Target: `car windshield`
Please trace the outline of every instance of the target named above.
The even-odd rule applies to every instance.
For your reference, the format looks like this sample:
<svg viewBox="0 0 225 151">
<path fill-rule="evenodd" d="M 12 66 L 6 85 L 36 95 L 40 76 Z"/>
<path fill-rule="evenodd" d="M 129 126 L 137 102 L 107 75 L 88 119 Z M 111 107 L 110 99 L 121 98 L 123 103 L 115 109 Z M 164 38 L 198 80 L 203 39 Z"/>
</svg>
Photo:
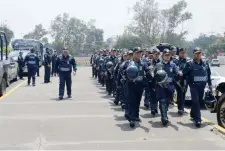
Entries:
<svg viewBox="0 0 225 151">
<path fill-rule="evenodd" d="M 212 60 L 212 62 L 219 62 L 219 60 Z"/>
</svg>

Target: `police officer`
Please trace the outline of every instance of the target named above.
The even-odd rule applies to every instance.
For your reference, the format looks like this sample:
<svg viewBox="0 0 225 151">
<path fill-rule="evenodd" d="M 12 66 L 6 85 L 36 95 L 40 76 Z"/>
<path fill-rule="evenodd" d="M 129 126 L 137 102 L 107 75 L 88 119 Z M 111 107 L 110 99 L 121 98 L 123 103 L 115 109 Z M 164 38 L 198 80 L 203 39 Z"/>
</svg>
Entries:
<svg viewBox="0 0 225 151">
<path fill-rule="evenodd" d="M 51 75 L 54 76 L 56 72 L 55 70 L 55 66 L 58 55 L 57 57 L 57 52 L 55 49 L 54 51 L 51 58 L 52 66 L 52 71 Z"/>
<path fill-rule="evenodd" d="M 111 69 L 107 69 L 107 79 L 106 81 L 107 85 L 107 89 L 108 95 L 111 95 L 113 91 L 113 80 L 114 82 L 113 77 L 114 79 L 113 75 L 113 71 L 115 66 L 116 54 L 116 50 L 114 49 L 112 49 L 110 53 L 110 57 L 109 55 L 106 61 L 107 63 L 111 62 L 113 66 L 112 65 Z"/>
<path fill-rule="evenodd" d="M 63 50 L 63 54 L 58 57 L 56 61 L 56 70 L 59 76 L 59 99 L 62 100 L 64 95 L 64 91 L 65 85 L 66 83 L 67 91 L 68 98 L 71 98 L 71 92 L 72 80 L 71 75 L 72 69 L 75 76 L 77 68 L 76 66 L 76 62 L 74 58 L 70 55 L 69 54 L 67 48 L 64 48 Z"/>
<path fill-rule="evenodd" d="M 150 71 L 147 65 L 141 61 L 142 51 L 139 47 L 133 49 L 133 60 L 131 61 L 130 62 L 126 70 L 126 75 L 129 80 L 128 81 L 129 102 L 129 106 L 128 104 L 129 110 L 129 117 L 128 117 L 130 124 L 131 128 L 135 126 L 135 122 L 137 122 L 141 121 L 139 117 L 139 111 L 140 103 L 145 85 L 146 80 L 145 76 L 145 74 L 148 79 L 150 78 Z"/>
<path fill-rule="evenodd" d="M 157 114 L 158 112 L 158 100 L 156 98 L 155 86 L 154 81 L 150 82 L 149 85 L 150 93 L 151 113 L 153 116 Z M 152 61 L 150 65 L 150 70 L 151 68 L 154 72 L 156 64 L 160 62 L 160 58 L 159 60 L 160 55 L 160 51 L 157 49 L 153 49 L 153 57 Z"/>
<path fill-rule="evenodd" d="M 177 47 L 173 46 L 172 46 L 170 50 L 171 50 L 171 56 L 170 60 L 174 61 L 172 60 L 177 59 Z"/>
<path fill-rule="evenodd" d="M 121 76 L 121 80 L 123 91 L 123 96 L 122 100 L 123 100 L 121 107 L 125 110 L 125 114 L 124 115 L 126 119 L 129 119 L 129 100 L 128 102 L 129 98 L 128 85 L 128 79 L 127 79 L 125 74 L 126 70 L 126 69 L 128 66 L 133 57 L 133 51 L 131 50 L 130 49 L 127 53 L 128 55 L 126 59 L 121 65 L 120 69 L 119 70 L 119 76 Z"/>
<path fill-rule="evenodd" d="M 19 52 L 18 61 L 19 75 L 20 79 L 23 80 L 23 68 L 25 65 L 24 59 L 23 56 L 23 52 Z"/>
<path fill-rule="evenodd" d="M 121 59 L 120 60 L 117 64 L 114 70 L 115 70 L 114 77 L 116 77 L 116 93 L 114 103 L 115 105 L 119 105 L 118 104 L 120 100 L 122 106 L 123 103 L 123 89 L 122 85 L 123 86 L 121 82 L 121 79 L 124 77 L 122 77 L 120 72 L 119 72 L 121 67 L 123 63 L 123 62 L 127 60 L 127 53 L 124 52 L 122 55 Z"/>
<path fill-rule="evenodd" d="M 37 71 L 37 76 L 39 77 L 40 76 L 39 67 L 40 60 L 38 51 L 36 51 L 35 54 L 36 54 L 38 58 Z"/>
<path fill-rule="evenodd" d="M 45 71 L 44 76 L 44 83 L 49 83 L 50 81 L 51 67 L 51 59 L 50 52 L 49 48 L 46 48 L 46 53 L 44 55 L 44 67 Z"/>
<path fill-rule="evenodd" d="M 27 54 L 25 58 L 25 63 L 27 64 L 28 72 L 28 85 L 30 85 L 30 81 L 32 77 L 32 85 L 35 86 L 35 77 L 37 69 L 38 62 L 38 58 L 36 54 L 35 55 L 35 51 L 33 47 L 30 51 L 31 52 Z"/>
<path fill-rule="evenodd" d="M 90 63 L 92 67 L 92 76 L 94 79 L 95 72 L 94 59 L 95 61 L 96 49 L 91 56 L 90 61 Z"/>
<path fill-rule="evenodd" d="M 177 79 L 179 80 L 177 81 L 175 81 L 175 87 L 177 94 L 177 99 L 178 109 L 178 113 L 179 115 L 183 115 L 184 111 L 185 94 L 187 89 L 187 83 L 185 79 L 185 81 Z M 186 56 L 186 49 L 182 48 L 180 48 L 179 51 L 179 57 L 178 59 L 174 59 L 173 62 L 178 66 L 179 70 L 179 71 L 183 72 L 182 71 L 186 65 L 187 61 Z M 182 81 L 185 83 L 180 83 Z M 185 87 L 182 87 L 183 86 Z"/>
<path fill-rule="evenodd" d="M 172 62 L 174 61 L 170 61 L 171 56 L 170 51 L 169 49 L 165 49 L 163 52 L 162 57 L 162 61 L 161 61 L 158 63 L 157 64 L 154 72 L 156 84 L 156 89 L 155 87 L 156 94 L 156 98 L 159 102 L 159 106 L 161 114 L 161 120 L 163 125 L 167 125 L 168 121 L 167 113 L 169 102 L 172 100 L 174 91 L 174 81 L 175 77 L 180 76 L 182 76 L 181 72 L 180 74 L 176 65 Z M 165 80 L 162 81 L 166 81 L 166 84 L 161 85 L 161 84 L 156 81 L 161 78 L 161 74 L 159 74 L 159 70 L 161 71 L 162 69 L 166 73 L 168 78 Z"/>
<path fill-rule="evenodd" d="M 189 85 L 192 99 L 192 103 L 191 112 L 190 114 L 193 119 L 195 122 L 196 127 L 200 127 L 201 125 L 201 121 L 200 102 L 202 101 L 206 84 L 208 83 L 209 88 L 212 92 L 212 90 L 211 71 L 208 63 L 202 60 L 201 56 L 202 52 L 202 50 L 198 47 L 193 50 L 193 60 L 188 61 L 184 69 L 183 70 L 183 75 L 184 79 L 187 79 L 188 85 Z"/>
</svg>

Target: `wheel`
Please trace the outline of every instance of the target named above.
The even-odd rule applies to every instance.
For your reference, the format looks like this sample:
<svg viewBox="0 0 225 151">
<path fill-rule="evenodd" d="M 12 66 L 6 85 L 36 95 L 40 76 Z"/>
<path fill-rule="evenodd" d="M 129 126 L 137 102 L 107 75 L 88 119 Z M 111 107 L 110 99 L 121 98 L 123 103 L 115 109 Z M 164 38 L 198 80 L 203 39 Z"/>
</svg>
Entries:
<svg viewBox="0 0 225 151">
<path fill-rule="evenodd" d="M 217 66 L 220 67 L 220 65 Z"/>
<path fill-rule="evenodd" d="M 7 84 L 4 78 L 3 78 L 1 83 L 0 86 L 0 96 L 3 96 L 6 92 L 6 86 Z"/>
<path fill-rule="evenodd" d="M 217 109 L 217 119 L 218 125 L 224 128 L 225 128 L 225 95 L 222 95 L 219 100 L 218 102 Z"/>
</svg>

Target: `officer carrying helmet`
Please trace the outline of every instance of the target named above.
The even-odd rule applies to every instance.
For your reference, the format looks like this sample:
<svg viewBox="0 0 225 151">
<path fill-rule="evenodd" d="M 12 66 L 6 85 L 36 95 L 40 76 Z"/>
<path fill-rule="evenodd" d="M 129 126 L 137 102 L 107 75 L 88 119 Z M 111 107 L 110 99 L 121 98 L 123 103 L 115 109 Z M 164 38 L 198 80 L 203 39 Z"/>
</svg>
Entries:
<svg viewBox="0 0 225 151">
<path fill-rule="evenodd" d="M 59 100 L 62 100 L 64 95 L 64 91 L 65 85 L 66 83 L 67 91 L 68 98 L 71 98 L 71 90 L 72 82 L 71 73 L 73 69 L 73 74 L 75 75 L 77 70 L 76 63 L 75 59 L 71 55 L 70 56 L 67 48 L 64 48 L 63 50 L 63 54 L 58 57 L 56 61 L 56 70 L 59 76 Z"/>
<path fill-rule="evenodd" d="M 180 76 L 183 74 L 179 73 L 177 66 L 171 61 L 170 60 L 171 57 L 170 50 L 166 49 L 163 52 L 162 57 L 162 61 L 159 62 L 161 63 L 157 63 L 155 69 L 154 73 L 155 77 L 156 89 L 155 87 L 156 94 L 156 98 L 159 102 L 159 107 L 161 114 L 161 119 L 162 123 L 164 126 L 167 125 L 168 121 L 167 113 L 169 102 L 173 99 L 174 87 L 174 81 L 175 77 Z"/>
<path fill-rule="evenodd" d="M 30 85 L 31 77 L 32 79 L 32 85 L 35 86 L 35 77 L 37 69 L 38 62 L 38 58 L 36 54 L 35 53 L 35 49 L 33 48 L 29 51 L 31 52 L 27 54 L 25 58 L 25 63 L 27 64 L 28 72 L 28 85 Z"/>
<path fill-rule="evenodd" d="M 141 59 L 142 55 L 142 50 L 138 47 L 137 47 L 133 49 L 133 58 L 130 62 L 126 70 L 126 74 L 128 81 L 128 90 L 129 94 L 128 103 L 129 103 L 128 108 L 129 117 L 128 117 L 130 124 L 131 128 L 135 126 L 135 122 L 139 122 L 141 121 L 139 115 L 139 109 L 142 96 L 144 88 L 146 85 L 147 79 L 149 79 L 153 77 L 150 75 L 150 71 L 148 67 L 145 63 L 143 63 Z"/>
<path fill-rule="evenodd" d="M 209 90 L 212 91 L 211 71 L 208 63 L 202 60 L 202 52 L 201 48 L 198 48 L 198 47 L 193 50 L 193 60 L 188 61 L 184 69 L 183 70 L 183 80 L 187 80 L 188 84 L 190 88 L 191 95 L 192 101 L 191 114 L 190 112 L 191 119 L 192 117 L 195 122 L 195 126 L 198 127 L 202 126 L 201 125 L 201 120 L 200 103 L 203 98 L 204 92 L 204 90 L 206 86 L 207 83 L 209 87 Z"/>
</svg>

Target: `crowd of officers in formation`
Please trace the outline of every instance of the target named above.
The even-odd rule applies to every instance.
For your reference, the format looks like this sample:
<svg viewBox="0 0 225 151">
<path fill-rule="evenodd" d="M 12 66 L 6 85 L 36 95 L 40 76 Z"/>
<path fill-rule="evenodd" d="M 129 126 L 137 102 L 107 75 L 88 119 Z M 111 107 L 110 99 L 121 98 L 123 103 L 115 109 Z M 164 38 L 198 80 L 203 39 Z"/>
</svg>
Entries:
<svg viewBox="0 0 225 151">
<path fill-rule="evenodd" d="M 92 76 L 97 79 L 102 86 L 106 86 L 107 95 L 113 95 L 115 98 L 114 102 L 117 106 L 119 103 L 124 111 L 124 116 L 130 123 L 130 127 L 135 127 L 135 123 L 141 121 L 139 117 L 139 108 L 143 93 L 144 91 L 144 106 L 150 109 L 153 116 L 159 113 L 158 107 L 160 111 L 162 124 L 166 126 L 169 122 L 167 114 L 169 104 L 173 103 L 175 89 L 177 93 L 178 113 L 181 117 L 184 113 L 185 94 L 189 85 L 192 100 L 192 104 L 190 116 L 193 120 L 196 127 L 201 127 L 201 121 L 200 102 L 203 98 L 205 88 L 207 84 L 210 91 L 212 91 L 211 72 L 209 64 L 201 59 L 201 54 L 202 52 L 200 48 L 195 48 L 193 51 L 193 59 L 189 60 L 186 59 L 186 49 L 173 46 L 168 49 L 163 49 L 161 52 L 157 47 L 151 50 L 142 49 L 138 47 L 124 51 L 119 51 L 115 49 L 110 50 L 99 50 L 95 51 L 91 58 L 90 62 L 92 66 Z"/>
<path fill-rule="evenodd" d="M 68 98 L 71 98 L 71 92 L 72 80 L 71 76 L 72 70 L 74 75 L 76 74 L 77 67 L 76 66 L 76 62 L 74 58 L 69 53 L 67 48 L 64 48 L 61 55 L 57 55 L 57 53 L 55 50 L 54 52 L 50 49 L 46 48 L 46 52 L 44 55 L 43 63 L 44 69 L 44 83 L 50 83 L 50 77 L 57 76 L 59 76 L 59 100 L 62 100 L 64 95 L 64 89 L 66 84 Z M 35 86 L 36 84 L 35 78 L 36 74 L 39 76 L 39 65 L 40 59 L 38 56 L 38 51 L 37 53 L 33 47 L 24 59 L 23 57 L 23 53 L 21 51 L 19 54 L 18 59 L 19 73 L 20 79 L 23 79 L 23 70 L 25 65 L 27 66 L 28 72 L 28 83 L 26 84 L 30 85 L 32 79 L 32 85 Z"/>
</svg>

